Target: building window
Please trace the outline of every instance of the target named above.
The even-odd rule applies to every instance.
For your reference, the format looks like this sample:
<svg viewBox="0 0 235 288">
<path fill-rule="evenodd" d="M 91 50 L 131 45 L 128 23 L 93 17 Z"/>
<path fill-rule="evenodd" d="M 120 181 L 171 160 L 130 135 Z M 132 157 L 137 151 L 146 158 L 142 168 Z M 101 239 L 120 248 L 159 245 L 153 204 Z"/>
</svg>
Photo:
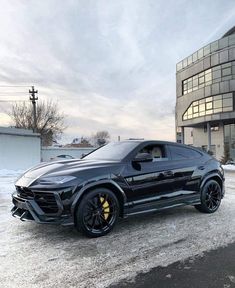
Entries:
<svg viewBox="0 0 235 288">
<path fill-rule="evenodd" d="M 196 101 L 192 102 L 190 106 L 188 108 L 183 115 L 183 120 L 188 120 L 190 119 L 212 114 L 224 112 L 233 111 L 233 93 L 225 93 L 227 94 L 223 94 L 209 97 Z"/>
<path fill-rule="evenodd" d="M 183 95 L 187 94 L 191 92 L 199 89 L 212 84 L 232 79 L 232 67 L 234 66 L 233 70 L 234 68 L 235 70 L 235 61 L 221 65 L 218 65 L 212 68 L 206 70 L 194 76 L 189 78 L 182 81 L 182 91 Z"/>
<path fill-rule="evenodd" d="M 217 125 L 213 126 L 215 125 L 211 126 L 211 131 L 214 132 L 219 131 L 219 126 Z"/>
<path fill-rule="evenodd" d="M 178 132 L 176 133 L 181 133 L 182 131 L 182 127 L 177 127 L 176 131 Z"/>
<path fill-rule="evenodd" d="M 199 89 L 208 85 L 212 84 L 212 69 L 208 69 L 198 74 L 183 81 L 183 86 L 182 84 L 183 90 L 183 94 L 186 94 Z"/>
</svg>

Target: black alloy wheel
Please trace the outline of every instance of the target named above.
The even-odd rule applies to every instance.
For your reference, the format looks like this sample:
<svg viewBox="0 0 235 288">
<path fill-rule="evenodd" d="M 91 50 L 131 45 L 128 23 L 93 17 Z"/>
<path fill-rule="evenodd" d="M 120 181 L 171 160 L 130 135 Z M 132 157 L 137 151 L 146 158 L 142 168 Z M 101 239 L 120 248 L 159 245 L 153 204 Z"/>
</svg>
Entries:
<svg viewBox="0 0 235 288">
<path fill-rule="evenodd" d="M 208 181 L 207 181 L 202 189 L 201 196 L 201 204 L 195 206 L 195 208 L 201 212 L 208 213 L 213 213 L 219 208 L 221 201 L 222 196 L 221 189 L 221 188 L 218 182 L 214 180 L 210 180 Z"/>
<path fill-rule="evenodd" d="M 91 191 L 83 197 L 83 198 L 77 209 L 76 216 L 76 227 L 86 235 L 90 237 L 97 237 L 105 235 L 111 231 L 115 224 L 118 218 L 119 214 L 119 204 L 115 194 L 111 191 L 105 188 L 98 188 Z"/>
</svg>

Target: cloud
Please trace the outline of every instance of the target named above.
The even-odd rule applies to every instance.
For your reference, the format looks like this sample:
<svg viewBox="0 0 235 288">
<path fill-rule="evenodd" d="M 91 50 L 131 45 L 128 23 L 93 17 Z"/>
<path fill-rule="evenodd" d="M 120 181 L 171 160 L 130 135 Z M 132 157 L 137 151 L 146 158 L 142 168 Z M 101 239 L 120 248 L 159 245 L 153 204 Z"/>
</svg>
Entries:
<svg viewBox="0 0 235 288">
<path fill-rule="evenodd" d="M 219 33 L 225 28 L 225 33 L 228 23 L 224 19 L 229 14 L 229 23 L 233 23 L 234 15 L 234 1 L 222 2 L 218 0 L 212 2 L 208 0 L 199 5 L 198 1 L 154 1 L 150 0 L 108 1 L 59 1 L 55 0 L 43 1 L 10 1 L 3 1 L 0 13 L 0 85 L 7 84 L 14 85 L 35 85 L 38 90 L 40 99 L 52 99 L 58 102 L 59 107 L 67 116 L 66 123 L 68 128 L 63 139 L 68 139 L 81 135 L 88 135 L 102 129 L 108 130 L 115 140 L 119 134 L 122 138 L 137 137 L 154 138 L 174 140 L 175 136 L 174 112 L 175 102 L 175 67 L 176 63 L 210 41 L 220 37 Z M 7 125 L 2 113 L 0 119 L 0 125 Z M 28 98 L 28 88 L 25 86 L 25 97 Z M 3 109 L 4 102 L 0 102 L 0 113 Z M 5 90 L 0 86 L 0 98 Z"/>
</svg>

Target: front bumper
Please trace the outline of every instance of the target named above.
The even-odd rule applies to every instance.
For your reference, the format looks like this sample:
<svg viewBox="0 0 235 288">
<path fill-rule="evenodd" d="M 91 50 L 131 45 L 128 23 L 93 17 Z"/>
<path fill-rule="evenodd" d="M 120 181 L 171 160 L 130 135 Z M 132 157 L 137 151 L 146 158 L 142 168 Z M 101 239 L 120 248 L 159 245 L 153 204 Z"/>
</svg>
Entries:
<svg viewBox="0 0 235 288">
<path fill-rule="evenodd" d="M 26 199 L 18 195 L 16 191 L 12 195 L 13 208 L 11 209 L 12 216 L 18 218 L 23 221 L 34 221 L 41 224 L 59 224 L 64 226 L 73 225 L 74 225 L 74 223 L 73 218 L 71 214 L 63 214 L 64 208 L 63 210 L 63 205 L 58 194 L 57 193 L 53 193 L 58 209 L 57 213 L 45 213 L 39 205 L 35 199 Z"/>
</svg>

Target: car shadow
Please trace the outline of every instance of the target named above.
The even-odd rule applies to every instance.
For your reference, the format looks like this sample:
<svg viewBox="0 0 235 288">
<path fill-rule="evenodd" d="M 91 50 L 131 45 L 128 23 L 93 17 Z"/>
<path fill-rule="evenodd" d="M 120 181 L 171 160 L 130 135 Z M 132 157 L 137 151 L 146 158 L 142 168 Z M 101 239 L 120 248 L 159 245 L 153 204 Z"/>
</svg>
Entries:
<svg viewBox="0 0 235 288">
<path fill-rule="evenodd" d="M 119 236 L 119 237 L 132 232 L 144 229 L 144 227 L 149 227 L 152 225 L 156 225 L 160 226 L 170 224 L 174 221 L 174 225 L 177 225 L 176 219 L 179 221 L 188 217 L 193 217 L 196 215 L 201 215 L 194 207 L 188 206 L 173 208 L 164 210 L 159 212 L 155 212 L 147 213 L 139 215 L 131 216 L 125 219 L 119 218 L 118 222 L 112 231 L 107 235 L 103 237 L 95 238 L 88 238 L 71 226 L 65 227 L 60 226 L 56 225 L 50 225 L 39 224 L 32 222 L 25 222 L 20 228 L 22 234 L 24 231 L 30 234 L 32 238 L 38 239 L 38 240 L 47 238 L 49 242 L 54 244 L 58 243 L 62 241 L 68 241 L 75 242 L 78 240 L 91 242 L 102 241 L 98 239 L 107 239 L 111 237 Z"/>
</svg>

